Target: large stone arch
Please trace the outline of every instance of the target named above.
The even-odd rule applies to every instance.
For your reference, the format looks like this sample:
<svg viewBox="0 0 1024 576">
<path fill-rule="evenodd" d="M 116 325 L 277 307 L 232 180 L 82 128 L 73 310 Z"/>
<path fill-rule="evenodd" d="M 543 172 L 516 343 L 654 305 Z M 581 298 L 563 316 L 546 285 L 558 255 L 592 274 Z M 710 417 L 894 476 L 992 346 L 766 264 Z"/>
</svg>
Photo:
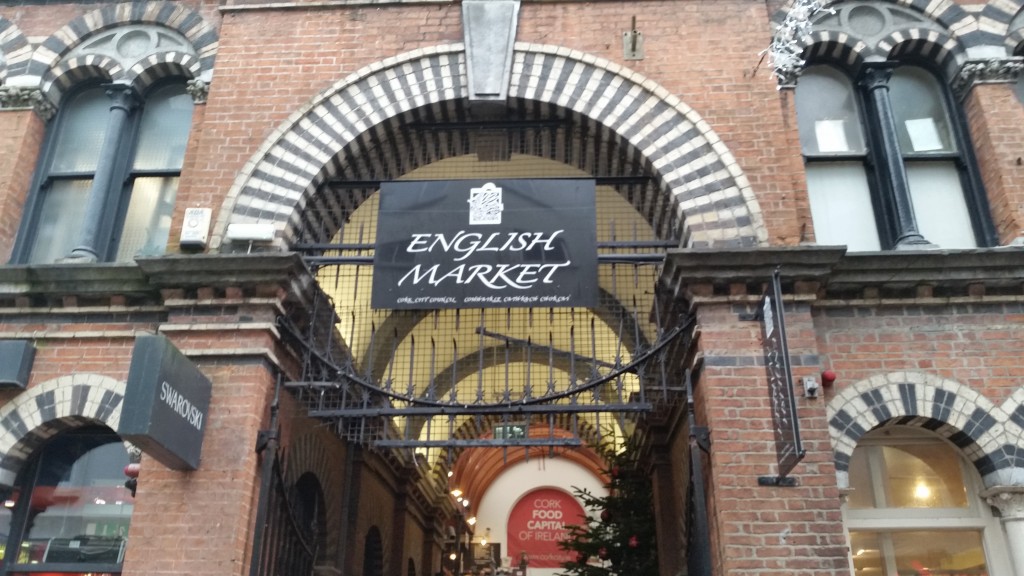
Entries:
<svg viewBox="0 0 1024 576">
<path fill-rule="evenodd" d="M 768 241 L 759 207 L 748 182 L 734 158 L 709 125 L 679 99 L 654 82 L 613 63 L 565 48 L 517 43 L 508 98 L 560 107 L 587 119 L 622 142 L 656 174 L 659 200 L 639 195 L 632 203 L 659 229 L 681 222 L 681 230 L 664 236 L 682 238 L 682 243 L 693 246 L 754 246 Z M 222 206 L 211 244 L 218 248 L 229 223 L 258 222 L 275 224 L 279 246 L 284 247 L 313 225 L 303 211 L 319 202 L 317 191 L 338 156 L 368 147 L 366 141 L 382 142 L 393 136 L 394 121 L 404 114 L 467 98 L 464 45 L 456 44 L 409 52 L 366 67 L 333 86 L 297 112 L 272 134 L 237 178 Z"/>
<path fill-rule="evenodd" d="M 82 425 L 99 423 L 116 430 L 119 424 L 126 383 L 107 376 L 95 374 L 74 374 L 53 379 L 34 386 L 0 408 L 0 476 L 0 486 L 12 486 L 30 454 L 46 440 L 59 432 Z"/>
<path fill-rule="evenodd" d="M 931 430 L 955 444 L 975 466 L 987 486 L 1005 484 L 1009 477 L 1017 477 L 1024 468 L 1024 454 L 1019 449 L 1023 416 L 1018 415 L 1018 421 L 1012 421 L 1006 410 L 969 386 L 928 373 L 907 371 L 880 374 L 854 384 L 840 391 L 829 403 L 827 410 L 837 472 L 841 486 L 847 485 L 850 459 L 859 439 L 870 430 L 884 425 L 905 425 Z M 1024 401 L 1024 393 L 1014 397 L 1016 402 Z M 1005 406 L 1014 405 L 1011 398 Z"/>
</svg>

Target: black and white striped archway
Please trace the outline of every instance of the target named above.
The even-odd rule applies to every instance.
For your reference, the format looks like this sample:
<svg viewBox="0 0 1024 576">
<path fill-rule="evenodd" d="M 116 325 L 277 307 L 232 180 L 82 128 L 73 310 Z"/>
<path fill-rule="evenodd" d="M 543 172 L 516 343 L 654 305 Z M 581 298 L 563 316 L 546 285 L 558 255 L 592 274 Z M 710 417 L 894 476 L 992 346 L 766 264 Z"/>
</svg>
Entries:
<svg viewBox="0 0 1024 576">
<path fill-rule="evenodd" d="M 635 193 L 620 191 L 646 217 L 660 237 L 676 239 L 682 246 L 756 246 L 768 240 L 758 204 L 739 165 L 709 125 L 675 96 L 653 82 L 616 64 L 564 48 L 520 43 L 516 45 L 509 95 L 510 113 L 525 121 L 564 121 L 574 125 L 570 136 L 556 136 L 550 144 L 537 143 L 544 139 L 522 139 L 518 152 L 543 155 L 608 178 L 640 175 L 651 180 Z M 457 124 L 468 119 L 465 55 L 462 44 L 418 50 L 371 65 L 347 77 L 295 113 L 270 137 L 237 178 L 220 212 L 212 244 L 217 249 L 230 223 L 271 223 L 276 227 L 278 244 L 284 248 L 300 239 L 322 241 L 334 236 L 353 207 L 324 192 L 334 180 L 375 182 L 395 178 L 410 170 L 463 151 Z M 446 136 L 420 135 L 406 129 L 409 125 L 446 122 L 453 127 Z M 572 146 L 560 141 L 572 138 Z"/>
</svg>

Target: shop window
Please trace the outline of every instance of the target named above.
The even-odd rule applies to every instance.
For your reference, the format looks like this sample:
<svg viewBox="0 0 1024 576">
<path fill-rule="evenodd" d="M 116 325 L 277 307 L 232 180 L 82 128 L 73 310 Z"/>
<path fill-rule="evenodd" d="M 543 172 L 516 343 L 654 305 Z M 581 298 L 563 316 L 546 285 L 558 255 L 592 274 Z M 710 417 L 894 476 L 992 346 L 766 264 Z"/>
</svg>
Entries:
<svg viewBox="0 0 1024 576">
<path fill-rule="evenodd" d="M 977 496 L 980 490 L 977 474 L 955 448 L 942 439 L 914 429 L 886 428 L 865 436 L 853 453 L 850 464 L 850 492 L 847 503 L 847 525 L 850 535 L 852 560 L 856 576 L 928 575 L 937 576 L 1003 574 L 1008 570 L 1001 529 L 988 507 Z"/>
<path fill-rule="evenodd" d="M 808 192 L 817 243 L 847 245 L 850 251 L 871 251 L 901 248 L 969 248 L 995 244 L 995 234 L 970 145 L 944 85 L 928 70 L 914 66 L 890 66 L 867 65 L 860 81 L 854 83 L 842 70 L 828 65 L 813 65 L 804 71 L 797 86 L 796 99 L 801 145 L 806 164 Z"/>
<path fill-rule="evenodd" d="M 143 99 L 136 98 L 129 88 L 94 85 L 81 88 L 68 96 L 51 128 L 46 147 L 37 170 L 35 192 L 27 208 L 15 251 L 15 262 L 50 263 L 72 256 L 101 261 L 130 261 L 137 256 L 162 254 L 166 246 L 181 167 L 190 128 L 193 104 L 182 83 L 163 83 L 150 90 Z"/>
<path fill-rule="evenodd" d="M 129 452 L 118 436 L 106 429 L 92 428 L 60 434 L 42 447 L 20 475 L 17 485 L 4 501 L 4 508 L 9 511 L 0 521 L 6 523 L 6 544 L 2 551 L 3 573 L 9 576 L 56 574 L 72 576 L 82 574 L 119 574 L 127 541 L 134 501 L 132 493 L 125 485 L 124 467 L 129 463 Z"/>
</svg>

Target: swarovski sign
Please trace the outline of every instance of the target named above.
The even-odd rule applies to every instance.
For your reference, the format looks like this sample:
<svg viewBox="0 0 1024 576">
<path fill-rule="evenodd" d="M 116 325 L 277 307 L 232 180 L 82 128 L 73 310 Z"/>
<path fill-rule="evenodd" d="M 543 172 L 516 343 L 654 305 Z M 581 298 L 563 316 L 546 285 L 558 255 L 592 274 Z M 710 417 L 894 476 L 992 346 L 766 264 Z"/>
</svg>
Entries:
<svg viewBox="0 0 1024 576">
<path fill-rule="evenodd" d="M 193 470 L 198 469 L 213 385 L 200 369 L 164 336 L 140 334 L 136 338 L 130 365 L 118 433 L 169 468 L 177 470 Z"/>
<path fill-rule="evenodd" d="M 465 307 L 577 306 L 590 308 L 598 303 L 595 191 L 593 180 L 496 180 L 492 181 L 407 181 L 386 183 L 381 187 L 372 300 L 373 308 L 421 309 Z"/>
</svg>

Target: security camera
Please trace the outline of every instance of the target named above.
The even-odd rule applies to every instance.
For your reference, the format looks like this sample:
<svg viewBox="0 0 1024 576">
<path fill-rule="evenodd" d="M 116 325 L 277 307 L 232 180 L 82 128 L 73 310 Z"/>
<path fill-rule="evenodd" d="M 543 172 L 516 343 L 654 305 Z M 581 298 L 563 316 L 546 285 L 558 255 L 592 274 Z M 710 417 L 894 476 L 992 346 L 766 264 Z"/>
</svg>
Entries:
<svg viewBox="0 0 1024 576">
<path fill-rule="evenodd" d="M 814 377 L 811 376 L 802 378 L 806 398 L 817 398 L 820 388 L 819 384 Z"/>
</svg>

